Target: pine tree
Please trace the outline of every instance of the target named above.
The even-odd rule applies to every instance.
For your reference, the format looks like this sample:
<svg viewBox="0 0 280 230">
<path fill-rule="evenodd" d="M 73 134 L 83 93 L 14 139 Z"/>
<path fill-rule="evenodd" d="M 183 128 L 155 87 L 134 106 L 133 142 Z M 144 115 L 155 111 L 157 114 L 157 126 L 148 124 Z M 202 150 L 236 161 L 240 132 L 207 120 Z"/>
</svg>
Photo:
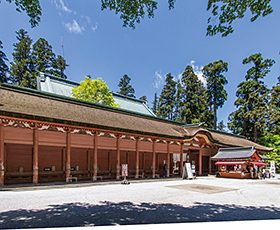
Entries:
<svg viewBox="0 0 280 230">
<path fill-rule="evenodd" d="M 247 72 L 245 77 L 245 81 L 240 83 L 238 86 L 237 93 L 236 92 L 237 99 L 235 102 L 235 106 L 238 107 L 236 111 L 230 114 L 229 118 L 229 122 L 228 126 L 234 133 L 243 135 L 254 141 L 258 141 L 263 135 L 265 131 L 265 125 L 268 113 L 267 107 L 268 103 L 269 89 L 267 88 L 262 80 L 270 71 L 271 66 L 274 64 L 274 61 L 270 59 L 266 59 L 264 60 L 261 54 L 257 53 L 243 60 L 243 64 L 248 64 L 252 63 L 254 65 Z"/>
<path fill-rule="evenodd" d="M 216 129 L 217 125 L 217 110 L 222 107 L 227 99 L 227 93 L 224 87 L 227 83 L 226 76 L 225 78 L 224 73 L 228 71 L 228 63 L 225 62 L 221 60 L 218 60 L 203 67 L 203 74 L 207 81 L 207 97 L 208 103 L 211 108 L 213 111 L 213 128 Z"/>
<path fill-rule="evenodd" d="M 55 60 L 55 56 L 52 50 L 52 47 L 45 38 L 39 38 L 33 45 L 32 57 L 37 77 L 39 74 L 39 72 L 48 73 L 50 73 L 50 69 L 52 65 Z"/>
<path fill-rule="evenodd" d="M 185 69 L 182 75 L 181 84 L 181 95 L 179 101 L 179 108 L 181 121 L 188 124 L 195 123 L 199 123 L 203 122 L 206 115 L 205 113 L 207 110 L 207 105 L 206 90 L 191 66 L 188 65 Z"/>
<path fill-rule="evenodd" d="M 122 95 L 135 98 L 135 91 L 131 84 L 130 83 L 131 79 L 126 73 L 120 80 L 118 85 L 120 90 L 118 93 Z"/>
<path fill-rule="evenodd" d="M 154 97 L 152 109 L 153 113 L 156 115 L 158 114 L 158 97 L 156 92 L 154 95 Z"/>
<path fill-rule="evenodd" d="M 175 97 L 174 114 L 174 120 L 178 122 L 181 122 L 182 121 L 181 110 L 182 102 L 181 104 L 182 99 L 182 95 L 183 91 L 182 86 L 180 80 L 181 79 L 179 79 L 176 84 L 176 93 Z"/>
<path fill-rule="evenodd" d="M 64 72 L 65 72 L 66 67 L 70 66 L 67 64 L 65 59 L 60 55 L 58 55 L 57 58 L 55 58 L 52 62 L 52 69 L 48 72 L 53 75 L 60 78 L 67 79 L 67 77 Z"/>
<path fill-rule="evenodd" d="M 158 107 L 158 115 L 163 118 L 170 119 L 168 120 L 173 120 L 174 118 L 175 99 L 176 91 L 176 81 L 174 81 L 174 77 L 169 73 L 166 75 L 165 84 L 162 90 L 161 94 L 159 98 Z"/>
<path fill-rule="evenodd" d="M 9 69 L 9 68 L 6 63 L 7 60 L 8 62 L 8 60 L 5 54 L 2 50 L 3 48 L 1 40 L 0 42 L 0 83 L 4 83 L 8 81 L 8 77 L 7 76 Z"/>
<path fill-rule="evenodd" d="M 17 36 L 16 37 L 18 41 L 18 43 L 14 44 L 13 61 L 11 64 L 10 72 L 11 74 L 11 82 L 20 86 L 32 88 L 36 88 L 36 79 L 33 72 L 33 65 L 31 55 L 31 47 L 32 41 L 25 30 L 24 29 L 20 29 L 17 33 L 16 31 Z"/>
</svg>

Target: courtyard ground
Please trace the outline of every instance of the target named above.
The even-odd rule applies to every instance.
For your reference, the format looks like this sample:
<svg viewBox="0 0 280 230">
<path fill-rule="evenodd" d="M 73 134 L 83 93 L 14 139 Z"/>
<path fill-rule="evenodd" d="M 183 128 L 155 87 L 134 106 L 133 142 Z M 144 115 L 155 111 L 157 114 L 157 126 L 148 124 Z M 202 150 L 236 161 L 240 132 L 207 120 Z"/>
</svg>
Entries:
<svg viewBox="0 0 280 230">
<path fill-rule="evenodd" d="M 148 182 L 133 182 L 129 185 L 122 185 L 118 183 L 110 184 L 106 183 L 97 185 L 83 184 L 60 186 L 22 188 L 16 189 L 8 188 L 0 189 L 0 228 L 76 227 L 85 226 L 118 225 L 141 224 L 176 223 L 248 220 L 259 220 L 280 219 L 280 179 L 252 180 L 244 180 L 207 177 L 201 177 L 194 180 L 187 180 L 177 179 Z"/>
</svg>

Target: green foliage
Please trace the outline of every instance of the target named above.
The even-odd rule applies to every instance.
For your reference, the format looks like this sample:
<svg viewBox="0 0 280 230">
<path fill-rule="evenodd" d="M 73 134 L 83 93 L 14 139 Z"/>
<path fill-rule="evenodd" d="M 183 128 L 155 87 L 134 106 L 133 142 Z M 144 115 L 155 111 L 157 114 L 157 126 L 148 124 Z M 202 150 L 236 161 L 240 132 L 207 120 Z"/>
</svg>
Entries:
<svg viewBox="0 0 280 230">
<path fill-rule="evenodd" d="M 198 78 L 193 69 L 189 64 L 185 69 L 182 75 L 181 83 L 181 87 L 179 89 L 181 92 L 178 93 L 178 109 L 180 121 L 189 124 L 196 123 L 200 123 L 205 121 L 205 113 L 207 110 L 207 99 L 206 90 L 201 82 Z"/>
<path fill-rule="evenodd" d="M 176 90 L 176 81 L 174 81 L 174 78 L 170 73 L 166 75 L 165 84 L 161 93 L 160 98 L 159 96 L 158 108 L 157 112 L 158 116 L 172 120 L 174 119 L 175 98 Z"/>
<path fill-rule="evenodd" d="M 40 21 L 41 14 L 42 14 L 39 0 L 5 0 L 10 3 L 12 3 L 13 2 L 16 6 L 16 10 L 20 12 L 25 11 L 29 17 L 30 19 L 29 21 L 32 27 L 35 27 Z M 1 0 L 0 2 L 1 4 Z"/>
<path fill-rule="evenodd" d="M 152 109 L 153 113 L 157 115 L 158 111 L 158 97 L 156 92 L 154 95 L 154 97 Z"/>
<path fill-rule="evenodd" d="M 273 161 L 275 161 L 277 173 L 278 172 L 279 174 L 280 170 L 280 135 L 279 133 L 277 134 L 266 133 L 266 135 L 260 139 L 260 143 L 264 145 L 265 146 L 273 148 L 273 151 L 271 152 L 266 153 L 265 155 L 271 158 L 272 158 Z"/>
<path fill-rule="evenodd" d="M 226 125 L 225 126 L 223 120 L 222 120 L 218 123 L 217 128 L 217 130 L 221 131 L 225 131 Z"/>
<path fill-rule="evenodd" d="M 36 88 L 36 78 L 33 73 L 34 69 L 34 67 L 31 56 L 31 47 L 32 41 L 31 39 L 25 30 L 21 29 L 17 32 L 16 31 L 18 43 L 14 44 L 13 61 L 11 64 L 10 72 L 11 76 L 11 82 L 20 86 L 32 88 Z"/>
<path fill-rule="evenodd" d="M 268 125 L 268 131 L 274 134 L 279 134 L 280 132 L 280 75 L 278 78 L 278 83 L 274 86 L 272 88 L 270 95 L 270 101 L 268 105 L 269 111 L 268 122 L 267 127 Z"/>
<path fill-rule="evenodd" d="M 8 61 L 8 60 L 5 54 L 2 50 L 3 48 L 1 40 L 0 42 L 0 83 L 3 83 L 8 81 L 8 79 L 7 75 L 9 71 L 9 67 L 7 66 L 6 61 Z"/>
<path fill-rule="evenodd" d="M 236 111 L 230 114 L 229 119 L 228 127 L 234 133 L 243 135 L 256 142 L 264 135 L 266 126 L 266 122 L 268 115 L 268 101 L 269 91 L 262 80 L 270 71 L 271 66 L 274 64 L 274 61 L 270 59 L 263 60 L 262 54 L 257 53 L 243 60 L 243 64 L 248 64 L 252 63 L 253 65 L 247 72 L 245 78 L 246 80 L 238 85 L 237 94 L 236 92 L 237 99 L 235 102 L 235 106 L 238 107 Z"/>
<path fill-rule="evenodd" d="M 270 0 L 208 0 L 207 11 L 210 11 L 211 15 L 208 19 L 207 35 L 212 36 L 220 33 L 223 37 L 227 36 L 233 32 L 234 30 L 232 25 L 235 20 L 240 19 L 244 17 L 245 13 L 249 12 L 252 14 L 251 19 L 252 23 L 260 17 L 263 17 L 269 14 L 273 11 L 270 5 Z M 135 1 L 127 0 L 101 0 L 102 6 L 102 10 L 107 9 L 111 10 L 120 15 L 120 18 L 123 22 L 123 26 L 127 27 L 135 28 L 135 24 L 140 22 L 146 15 L 150 18 L 154 18 L 154 11 L 157 9 L 158 1 L 154 0 L 133 0 Z M 169 9 L 174 9 L 175 0 L 168 0 Z"/>
<path fill-rule="evenodd" d="M 65 72 L 66 67 L 70 66 L 67 64 L 65 59 L 60 55 L 58 55 L 57 58 L 53 59 L 52 64 L 52 68 L 49 72 L 53 75 L 57 77 L 64 78 L 62 79 L 67 79 L 67 77 L 64 72 Z"/>
<path fill-rule="evenodd" d="M 118 85 L 120 90 L 118 93 L 122 95 L 135 98 L 135 91 L 131 84 L 130 85 L 131 78 L 127 75 L 125 74 L 120 80 Z"/>
<path fill-rule="evenodd" d="M 45 38 L 41 38 L 37 40 L 33 45 L 32 57 L 34 65 L 34 68 L 38 75 L 39 72 L 48 73 L 50 72 L 50 69 L 55 59 L 55 55 L 52 50 L 52 47 Z"/>
<path fill-rule="evenodd" d="M 148 103 L 147 96 L 143 95 L 145 96 L 142 96 L 138 99 L 144 101 L 147 105 Z"/>
<path fill-rule="evenodd" d="M 250 19 L 252 23 L 260 17 L 263 17 L 269 14 L 273 11 L 270 5 L 270 0 L 241 0 L 243 1 L 237 0 L 208 0 L 207 10 L 211 11 L 212 15 L 208 20 L 207 35 L 212 36 L 220 33 L 223 37 L 227 36 L 234 31 L 232 24 L 235 20 L 243 18 L 245 14 L 249 11 L 252 15 Z"/>
<path fill-rule="evenodd" d="M 106 83 L 101 79 L 91 80 L 90 76 L 87 76 L 85 80 L 80 83 L 80 85 L 72 89 L 72 93 L 74 97 L 74 98 L 90 102 L 96 103 L 100 103 L 100 104 L 118 108 L 117 107 L 119 106 L 115 103 L 113 96 Z"/>
<path fill-rule="evenodd" d="M 222 107 L 227 99 L 227 93 L 225 89 L 224 88 L 227 83 L 226 76 L 225 78 L 224 73 L 228 71 L 228 63 L 225 62 L 221 60 L 218 60 L 203 67 L 203 74 L 207 81 L 207 100 L 210 107 L 212 108 L 213 112 L 213 128 L 216 129 L 217 123 L 217 110 Z"/>
</svg>

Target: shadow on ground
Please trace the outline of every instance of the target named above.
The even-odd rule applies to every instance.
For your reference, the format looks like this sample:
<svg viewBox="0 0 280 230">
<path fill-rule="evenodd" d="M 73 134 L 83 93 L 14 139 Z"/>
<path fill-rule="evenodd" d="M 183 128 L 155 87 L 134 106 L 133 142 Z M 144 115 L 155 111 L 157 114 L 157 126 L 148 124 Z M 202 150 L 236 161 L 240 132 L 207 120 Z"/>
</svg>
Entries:
<svg viewBox="0 0 280 230">
<path fill-rule="evenodd" d="M 0 213 L 0 228 L 19 228 L 58 227 L 67 227 L 90 226 L 113 225 L 146 224 L 169 223 L 203 222 L 208 221 L 224 221 L 247 220 L 255 220 L 280 219 L 280 208 L 276 207 L 256 207 L 248 206 L 226 205 L 219 205 L 211 203 L 196 203 L 191 207 L 185 207 L 168 203 L 164 204 L 145 203 L 137 204 L 129 202 L 112 203 L 110 202 L 103 202 L 98 205 L 94 205 L 86 203 L 71 203 L 60 205 L 49 206 L 49 208 L 40 210 L 15 210 Z"/>
</svg>

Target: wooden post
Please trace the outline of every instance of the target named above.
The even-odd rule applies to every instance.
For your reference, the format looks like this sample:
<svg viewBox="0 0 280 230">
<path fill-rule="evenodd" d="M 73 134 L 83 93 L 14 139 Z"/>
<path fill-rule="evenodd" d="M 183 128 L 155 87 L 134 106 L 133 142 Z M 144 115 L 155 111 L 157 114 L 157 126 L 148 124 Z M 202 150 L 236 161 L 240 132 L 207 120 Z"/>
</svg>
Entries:
<svg viewBox="0 0 280 230">
<path fill-rule="evenodd" d="M 98 155 L 98 134 L 97 132 L 94 136 L 93 141 L 94 139 L 94 144 L 93 159 L 93 181 L 97 180 L 98 168 L 97 155 L 98 157 L 97 153 Z"/>
<path fill-rule="evenodd" d="M 200 148 L 199 153 L 199 176 L 202 176 L 202 153 Z"/>
<path fill-rule="evenodd" d="M 38 184 L 39 177 L 38 176 L 39 171 L 38 162 L 38 156 L 39 158 L 38 153 L 39 155 L 38 148 L 39 148 L 38 141 L 39 141 L 38 138 L 38 131 L 37 124 L 35 124 L 35 126 L 33 130 L 33 184 Z"/>
<path fill-rule="evenodd" d="M 67 130 L 66 137 L 66 180 L 67 184 L 69 181 L 70 176 L 71 178 L 71 133 L 68 131 Z"/>
<path fill-rule="evenodd" d="M 180 142 L 180 176 L 182 176 L 183 172 L 183 166 L 184 168 L 183 159 L 183 149 L 184 143 L 182 142 Z"/>
<path fill-rule="evenodd" d="M 170 141 L 167 141 L 167 175 L 165 176 L 170 177 Z"/>
<path fill-rule="evenodd" d="M 117 156 L 116 171 L 116 179 L 119 180 L 120 178 L 120 135 L 117 135 L 116 144 L 117 152 Z"/>
<path fill-rule="evenodd" d="M 135 178 L 138 179 L 139 177 L 139 137 L 136 137 L 136 171 Z"/>
<path fill-rule="evenodd" d="M 209 172 L 207 173 L 212 174 L 212 159 L 211 161 L 212 154 L 212 150 L 209 155 Z"/>
<path fill-rule="evenodd" d="M 4 128 L 2 124 L 0 122 L 0 186 L 4 186 L 4 178 L 5 168 L 4 161 L 5 163 L 4 156 Z"/>
<path fill-rule="evenodd" d="M 152 178 L 155 178 L 156 168 L 156 155 L 155 148 L 156 140 L 153 139 L 152 150 Z"/>
</svg>

